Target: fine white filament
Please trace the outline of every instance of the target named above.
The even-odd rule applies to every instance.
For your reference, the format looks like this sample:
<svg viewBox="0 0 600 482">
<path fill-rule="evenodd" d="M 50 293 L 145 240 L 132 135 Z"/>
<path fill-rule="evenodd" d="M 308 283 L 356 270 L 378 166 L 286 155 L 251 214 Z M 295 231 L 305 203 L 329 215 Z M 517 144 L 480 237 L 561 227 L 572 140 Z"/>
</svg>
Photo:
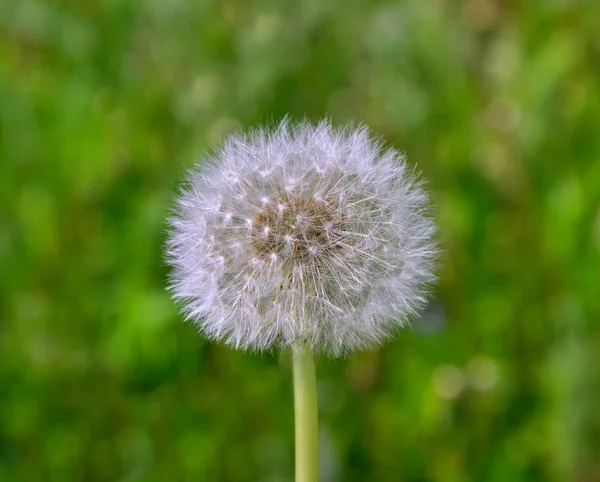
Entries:
<svg viewBox="0 0 600 482">
<path fill-rule="evenodd" d="M 294 124 L 284 120 L 275 130 L 262 129 L 228 137 L 218 152 L 197 166 L 180 194 L 170 224 L 168 259 L 173 268 L 171 287 L 174 297 L 179 299 L 187 318 L 197 323 L 206 336 L 239 348 L 261 350 L 287 347 L 296 342 L 307 344 L 314 351 L 336 356 L 383 341 L 425 304 L 428 284 L 434 279 L 433 260 L 436 252 L 432 237 L 436 228 L 428 214 L 428 197 L 414 173 L 409 170 L 400 152 L 385 148 L 362 127 L 333 128 L 327 120 L 315 125 L 305 122 Z"/>
</svg>

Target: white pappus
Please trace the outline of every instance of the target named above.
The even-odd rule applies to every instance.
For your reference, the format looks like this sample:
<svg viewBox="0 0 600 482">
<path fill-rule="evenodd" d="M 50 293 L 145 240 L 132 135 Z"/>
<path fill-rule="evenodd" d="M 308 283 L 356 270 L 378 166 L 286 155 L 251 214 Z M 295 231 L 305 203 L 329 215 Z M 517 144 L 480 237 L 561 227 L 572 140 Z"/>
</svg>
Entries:
<svg viewBox="0 0 600 482">
<path fill-rule="evenodd" d="M 428 286 L 434 278 L 433 268 L 436 249 L 432 238 L 436 228 L 430 217 L 428 196 L 400 153 L 384 146 L 363 127 L 334 128 L 328 121 L 291 123 L 285 119 L 275 130 L 263 129 L 229 136 L 219 150 L 194 168 L 180 194 L 171 221 L 166 257 L 173 268 L 170 288 L 189 320 L 195 321 L 206 336 L 239 348 L 261 350 L 306 343 L 316 352 L 336 356 L 381 342 L 425 304 Z"/>
</svg>

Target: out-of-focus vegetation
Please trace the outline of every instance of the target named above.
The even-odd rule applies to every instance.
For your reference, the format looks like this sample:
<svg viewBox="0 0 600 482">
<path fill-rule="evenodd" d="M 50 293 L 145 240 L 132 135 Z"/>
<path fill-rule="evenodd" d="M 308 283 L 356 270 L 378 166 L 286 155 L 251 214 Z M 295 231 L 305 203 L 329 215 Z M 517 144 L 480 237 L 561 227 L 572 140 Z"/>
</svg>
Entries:
<svg viewBox="0 0 600 482">
<path fill-rule="evenodd" d="M 167 270 L 161 258 L 166 216 L 178 181 L 201 153 L 234 129 L 285 116 L 364 121 L 408 155 L 430 180 L 444 250 L 435 298 L 424 316 L 382 349 L 341 360 L 318 360 L 323 481 L 383 481 L 592 482 L 600 476 L 600 2 L 557 0 L 526 2 L 417 0 L 405 1 L 262 1 L 3 0 L 0 7 L 0 481 L 291 481 L 293 472 L 293 399 L 288 356 L 243 354 L 206 341 L 178 314 L 165 289 Z"/>
</svg>

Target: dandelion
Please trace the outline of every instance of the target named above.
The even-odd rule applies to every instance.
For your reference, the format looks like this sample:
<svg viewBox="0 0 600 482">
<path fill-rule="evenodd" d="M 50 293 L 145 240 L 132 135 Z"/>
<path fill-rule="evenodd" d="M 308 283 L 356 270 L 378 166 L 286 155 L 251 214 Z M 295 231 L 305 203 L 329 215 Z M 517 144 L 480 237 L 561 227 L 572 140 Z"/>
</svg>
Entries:
<svg viewBox="0 0 600 482">
<path fill-rule="evenodd" d="M 169 259 L 174 268 L 172 287 L 174 297 L 180 299 L 187 318 L 196 322 L 207 336 L 239 348 L 262 350 L 288 347 L 299 341 L 317 352 L 336 356 L 380 342 L 408 320 L 425 302 L 426 286 L 432 279 L 432 260 L 435 250 L 431 241 L 434 227 L 427 214 L 427 196 L 399 153 L 382 147 L 364 128 L 335 130 L 325 121 L 314 127 L 306 122 L 296 125 L 285 122 L 272 132 L 262 130 L 228 138 L 219 152 L 194 171 L 179 198 L 169 243 Z"/>
<path fill-rule="evenodd" d="M 189 320 L 195 321 L 206 336 L 241 349 L 261 350 L 293 348 L 297 415 L 304 403 L 313 404 L 314 380 L 312 352 L 338 356 L 382 342 L 425 304 L 428 284 L 433 280 L 434 225 L 428 214 L 428 197 L 417 177 L 397 150 L 386 148 L 363 127 L 334 128 L 327 120 L 315 125 L 305 122 L 294 124 L 284 120 L 275 130 L 258 129 L 250 133 L 230 136 L 219 150 L 190 174 L 189 181 L 180 194 L 172 221 L 167 256 L 173 267 L 171 289 Z M 316 437 L 316 406 L 308 409 L 308 418 L 296 422 L 309 427 L 307 445 Z M 316 466 L 316 459 L 303 462 Z M 314 480 L 309 475 L 297 480 Z"/>
</svg>

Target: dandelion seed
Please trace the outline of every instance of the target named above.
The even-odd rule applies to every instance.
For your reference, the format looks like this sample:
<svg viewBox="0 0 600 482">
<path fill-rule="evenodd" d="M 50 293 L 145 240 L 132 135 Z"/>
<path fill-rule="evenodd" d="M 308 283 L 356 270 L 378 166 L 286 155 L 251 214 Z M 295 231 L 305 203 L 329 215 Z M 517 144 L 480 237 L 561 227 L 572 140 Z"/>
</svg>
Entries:
<svg viewBox="0 0 600 482">
<path fill-rule="evenodd" d="M 325 121 L 318 124 L 284 122 L 272 131 L 260 129 L 250 133 L 230 136 L 219 151 L 191 172 L 188 183 L 181 193 L 171 223 L 167 257 L 174 269 L 170 286 L 188 318 L 198 324 L 206 336 L 243 349 L 266 350 L 301 343 L 316 352 L 337 356 L 384 341 L 424 305 L 427 287 L 433 279 L 434 225 L 428 215 L 428 198 L 415 174 L 408 168 L 401 153 L 385 148 L 362 127 L 336 129 Z"/>
</svg>

